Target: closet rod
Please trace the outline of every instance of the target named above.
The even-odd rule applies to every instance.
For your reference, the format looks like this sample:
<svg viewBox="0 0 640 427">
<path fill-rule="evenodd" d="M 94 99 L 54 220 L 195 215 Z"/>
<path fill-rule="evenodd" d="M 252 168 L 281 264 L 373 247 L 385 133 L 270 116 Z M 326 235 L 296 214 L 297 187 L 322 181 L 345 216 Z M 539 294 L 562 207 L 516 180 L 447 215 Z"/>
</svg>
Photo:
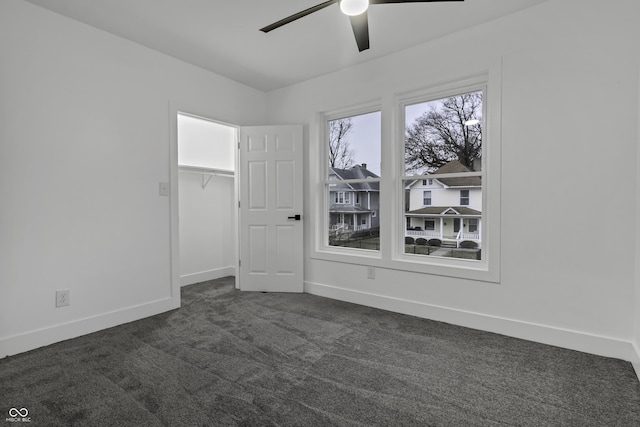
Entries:
<svg viewBox="0 0 640 427">
<path fill-rule="evenodd" d="M 235 174 L 233 171 L 221 169 L 200 167 L 192 166 L 186 166 L 182 165 L 184 166 L 179 166 L 179 171 L 183 172 L 200 174 L 202 178 L 202 189 L 205 189 L 208 184 L 213 177 L 217 176 L 229 178 L 234 178 Z M 208 178 L 204 179 L 206 175 Z"/>
</svg>

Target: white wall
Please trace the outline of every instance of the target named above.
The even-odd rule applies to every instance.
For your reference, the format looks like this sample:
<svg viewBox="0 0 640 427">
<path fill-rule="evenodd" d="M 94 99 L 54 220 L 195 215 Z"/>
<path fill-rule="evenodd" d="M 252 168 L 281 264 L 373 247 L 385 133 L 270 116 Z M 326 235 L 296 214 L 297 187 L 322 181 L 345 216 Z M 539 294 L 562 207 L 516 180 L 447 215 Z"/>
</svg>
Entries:
<svg viewBox="0 0 640 427">
<path fill-rule="evenodd" d="M 635 197 L 636 195 L 636 222 L 635 226 L 636 240 L 636 251 L 635 300 L 634 344 L 635 354 L 634 366 L 637 374 L 640 380 L 640 220 L 637 219 L 640 218 L 640 71 L 638 75 L 639 85 L 639 89 L 638 100 L 639 100 L 637 121 L 638 131 L 637 156 L 636 165 L 636 177 L 637 175 Z"/>
<path fill-rule="evenodd" d="M 181 285 L 186 285 L 214 279 L 231 275 L 235 275 L 236 255 L 236 247 L 238 239 L 234 205 L 235 197 L 234 179 L 230 177 L 213 176 L 203 190 L 201 175 L 187 172 L 180 172 L 179 180 L 180 256 L 180 267 Z"/>
<path fill-rule="evenodd" d="M 158 183 L 170 181 L 169 101 L 190 107 L 218 120 L 239 125 L 265 123 L 265 94 L 19 0 L 0 1 L 0 286 L 2 293 L 0 312 L 0 357 L 178 307 L 179 293 L 171 267 L 170 198 L 158 195 Z M 71 306 L 57 309 L 53 307 L 56 289 L 71 290 Z"/>
<path fill-rule="evenodd" d="M 640 4 L 633 0 L 600 1 L 554 0 L 467 31 L 268 94 L 268 120 L 273 123 L 306 122 L 310 140 L 307 155 L 307 194 L 313 194 L 317 146 L 315 114 L 380 99 L 384 111 L 395 111 L 394 96 L 489 69 L 495 61 L 502 61 L 502 168 L 501 281 L 496 284 L 379 268 L 375 280 L 369 280 L 363 266 L 311 258 L 312 247 L 307 248 L 305 275 L 307 291 L 328 296 L 629 360 L 633 335 L 636 246 L 633 235 L 636 223 L 638 119 L 638 52 Z M 383 117 L 383 141 L 393 141 L 393 123 Z M 307 237 L 314 231 L 311 220 L 305 224 Z M 304 214 L 314 216 L 307 199 Z"/>
</svg>

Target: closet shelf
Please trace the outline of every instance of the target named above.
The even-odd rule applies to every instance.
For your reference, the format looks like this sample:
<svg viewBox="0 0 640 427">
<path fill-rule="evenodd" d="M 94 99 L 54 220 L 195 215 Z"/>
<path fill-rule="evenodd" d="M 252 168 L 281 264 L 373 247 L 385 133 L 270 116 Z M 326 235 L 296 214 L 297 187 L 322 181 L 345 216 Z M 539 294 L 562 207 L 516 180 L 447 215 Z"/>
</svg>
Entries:
<svg viewBox="0 0 640 427">
<path fill-rule="evenodd" d="M 181 172 L 193 173 L 200 174 L 202 178 L 202 189 L 205 189 L 210 181 L 214 176 L 218 176 L 228 178 L 235 178 L 235 171 L 222 169 L 202 167 L 195 166 L 179 165 L 178 169 Z"/>
</svg>

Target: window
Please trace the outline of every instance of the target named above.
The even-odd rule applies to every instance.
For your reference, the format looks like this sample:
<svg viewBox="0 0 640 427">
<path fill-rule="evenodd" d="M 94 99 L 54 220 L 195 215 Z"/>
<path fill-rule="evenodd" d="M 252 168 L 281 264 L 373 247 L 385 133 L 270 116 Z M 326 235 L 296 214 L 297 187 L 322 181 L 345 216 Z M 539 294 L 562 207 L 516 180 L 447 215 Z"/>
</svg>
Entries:
<svg viewBox="0 0 640 427">
<path fill-rule="evenodd" d="M 326 210 L 328 228 L 325 235 L 325 241 L 328 247 L 338 247 L 342 250 L 351 252 L 357 250 L 378 251 L 380 223 L 378 213 L 380 205 L 379 198 L 380 168 L 380 127 L 381 115 L 379 111 L 355 115 L 337 115 L 326 120 L 325 139 L 327 154 L 325 190 L 328 195 Z"/>
<path fill-rule="evenodd" d="M 431 205 L 431 191 L 424 191 L 423 194 L 423 205 L 427 206 L 430 205 Z"/>
<path fill-rule="evenodd" d="M 468 206 L 469 204 L 469 190 L 460 190 L 460 206 Z"/>
<path fill-rule="evenodd" d="M 336 204 L 350 204 L 350 193 L 348 192 L 335 192 L 335 196 L 334 200 Z"/>
<path fill-rule="evenodd" d="M 405 230 L 405 237 L 432 239 L 440 250 L 404 245 L 404 254 L 419 257 L 430 256 L 447 258 L 481 260 L 482 238 L 477 232 L 482 216 L 482 175 L 484 90 L 478 89 L 469 91 L 449 93 L 413 103 L 407 103 L 404 107 L 405 126 L 404 145 L 404 172 L 401 177 L 403 187 L 410 190 L 405 192 L 403 223 L 414 224 L 422 218 L 424 230 Z M 423 190 L 423 186 L 432 185 L 435 178 L 444 188 L 438 190 L 438 201 L 434 204 L 431 190 Z M 457 250 L 463 240 L 471 240 L 474 249 Z M 468 231 L 462 230 L 463 218 L 467 218 Z M 425 215 L 436 216 L 425 219 Z"/>
<path fill-rule="evenodd" d="M 500 64 L 495 64 L 487 74 L 409 94 L 398 95 L 395 101 L 385 99 L 385 110 L 374 112 L 377 122 L 372 127 L 356 120 L 369 114 L 333 113 L 318 115 L 321 135 L 316 146 L 320 167 L 315 172 L 319 179 L 317 196 L 312 198 L 313 211 L 320 219 L 312 239 L 311 256 L 318 259 L 494 282 L 499 281 L 500 169 Z M 351 120 L 353 124 L 349 137 L 362 136 L 367 142 L 353 150 L 350 167 L 332 165 L 338 151 L 334 143 L 341 120 Z M 380 144 L 380 118 L 391 125 L 387 129 L 397 129 L 397 136 L 385 133 L 389 138 Z M 334 201 L 336 192 L 353 192 L 352 205 L 339 204 Z M 374 173 L 364 178 L 345 172 L 357 166 Z M 360 158 L 365 153 L 379 155 L 376 159 Z M 362 228 L 376 230 L 375 234 L 364 235 Z M 382 161 L 385 176 L 379 172 Z M 487 227 L 486 215 L 492 219 Z"/>
</svg>

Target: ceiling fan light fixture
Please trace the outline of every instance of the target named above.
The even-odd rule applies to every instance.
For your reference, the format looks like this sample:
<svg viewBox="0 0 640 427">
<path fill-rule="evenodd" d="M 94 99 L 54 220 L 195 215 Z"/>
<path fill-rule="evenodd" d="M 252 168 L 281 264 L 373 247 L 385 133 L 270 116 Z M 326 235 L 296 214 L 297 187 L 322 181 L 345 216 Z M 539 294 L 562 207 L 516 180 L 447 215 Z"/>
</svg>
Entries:
<svg viewBox="0 0 640 427">
<path fill-rule="evenodd" d="M 340 0 L 340 8 L 342 12 L 346 15 L 350 16 L 354 16 L 359 15 L 365 12 L 368 8 L 369 4 L 369 0 Z"/>
</svg>

